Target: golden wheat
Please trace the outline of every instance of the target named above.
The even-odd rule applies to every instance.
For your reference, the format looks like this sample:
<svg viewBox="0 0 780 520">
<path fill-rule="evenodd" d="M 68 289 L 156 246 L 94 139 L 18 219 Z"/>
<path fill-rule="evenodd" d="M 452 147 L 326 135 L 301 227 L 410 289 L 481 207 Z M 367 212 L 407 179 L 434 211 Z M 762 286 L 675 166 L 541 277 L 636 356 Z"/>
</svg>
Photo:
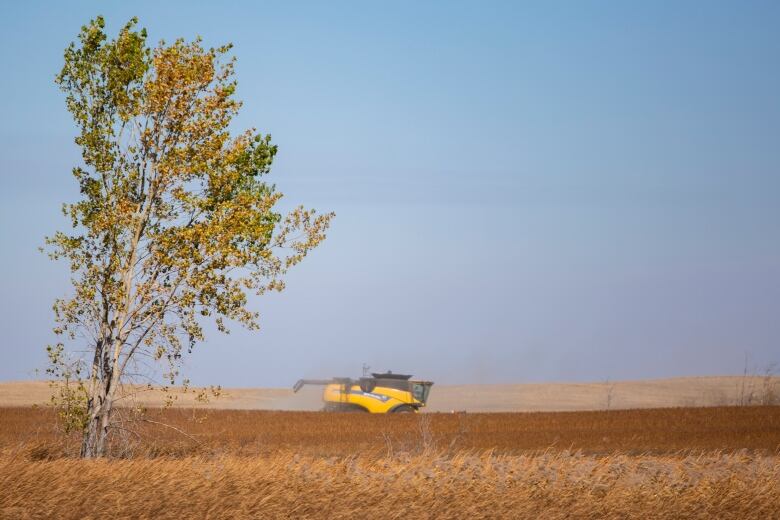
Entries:
<svg viewBox="0 0 780 520">
<path fill-rule="evenodd" d="M 597 457 L 563 452 L 528 456 L 461 453 L 446 455 L 431 453 L 394 457 L 315 457 L 282 452 L 272 456 L 238 457 L 233 455 L 205 458 L 86 461 L 73 459 L 31 462 L 20 459 L 0 458 L 0 516 L 7 518 L 306 518 L 405 517 L 434 518 L 738 518 L 776 518 L 780 511 L 780 464 L 777 456 L 733 455 L 714 454 L 694 457 L 624 456 Z"/>
</svg>

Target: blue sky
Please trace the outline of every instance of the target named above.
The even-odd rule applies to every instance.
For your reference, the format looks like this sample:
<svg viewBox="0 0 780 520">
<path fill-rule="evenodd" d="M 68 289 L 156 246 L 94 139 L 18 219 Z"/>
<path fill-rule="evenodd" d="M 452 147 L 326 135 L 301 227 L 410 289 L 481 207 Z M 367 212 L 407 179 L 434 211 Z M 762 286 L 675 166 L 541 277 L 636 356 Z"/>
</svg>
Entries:
<svg viewBox="0 0 780 520">
<path fill-rule="evenodd" d="M 290 276 L 286 293 L 251 300 L 262 315 L 262 331 L 212 335 L 186 362 L 193 383 L 232 386 L 288 386 L 301 376 L 357 375 L 364 361 L 375 368 L 409 372 L 441 383 L 471 383 L 614 379 L 740 373 L 746 352 L 757 369 L 780 360 L 780 7 L 777 2 L 522 2 L 271 3 L 159 2 L 5 2 L 0 9 L 3 73 L 0 80 L 0 379 L 24 379 L 45 366 L 44 346 L 52 340 L 52 300 L 68 292 L 68 271 L 36 251 L 44 236 L 66 226 L 58 207 L 78 195 L 69 170 L 78 163 L 74 126 L 53 81 L 66 46 L 89 19 L 102 13 L 112 34 L 133 15 L 148 29 L 151 41 L 201 35 L 208 46 L 233 41 L 243 110 L 235 129 L 253 126 L 270 133 L 281 150 L 271 176 L 290 204 L 301 203 L 337 213 L 328 241 Z"/>
</svg>

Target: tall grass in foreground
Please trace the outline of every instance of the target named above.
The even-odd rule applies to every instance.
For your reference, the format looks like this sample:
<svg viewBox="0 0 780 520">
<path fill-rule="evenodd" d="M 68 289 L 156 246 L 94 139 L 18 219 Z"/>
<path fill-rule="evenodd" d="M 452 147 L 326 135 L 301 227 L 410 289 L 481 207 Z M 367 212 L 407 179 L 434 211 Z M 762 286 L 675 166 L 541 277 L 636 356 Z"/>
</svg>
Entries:
<svg viewBox="0 0 780 520">
<path fill-rule="evenodd" d="M 0 457 L 0 517 L 5 518 L 326 518 L 736 518 L 776 519 L 780 514 L 780 456 L 714 453 L 697 456 L 591 456 L 563 451 L 530 455 L 460 452 L 447 455 L 428 451 L 416 455 L 327 457 L 303 456 L 288 452 L 252 457 L 226 456 L 99 461 L 68 459 L 32 462 L 22 457 Z"/>
</svg>

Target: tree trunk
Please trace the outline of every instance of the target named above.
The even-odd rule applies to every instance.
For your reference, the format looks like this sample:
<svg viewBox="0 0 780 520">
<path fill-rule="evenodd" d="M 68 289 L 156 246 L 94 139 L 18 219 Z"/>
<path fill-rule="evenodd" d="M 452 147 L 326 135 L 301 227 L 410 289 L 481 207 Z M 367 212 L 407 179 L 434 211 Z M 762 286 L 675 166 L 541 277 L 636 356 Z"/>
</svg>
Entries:
<svg viewBox="0 0 780 520">
<path fill-rule="evenodd" d="M 81 458 L 91 458 L 102 457 L 106 455 L 106 442 L 110 425 L 110 417 L 114 398 L 121 379 L 123 369 L 120 365 L 120 354 L 126 338 L 122 333 L 122 329 L 130 303 L 130 297 L 132 286 L 132 267 L 135 262 L 139 231 L 137 231 L 132 243 L 132 251 L 127 269 L 123 274 L 123 283 L 126 296 L 123 308 L 110 323 L 103 323 L 103 330 L 111 330 L 106 339 L 101 340 L 96 346 L 93 366 L 92 389 L 87 408 L 89 422 L 84 432 L 81 453 Z M 119 332 L 113 333 L 116 323 L 119 327 Z"/>
<path fill-rule="evenodd" d="M 137 256 L 138 244 L 148 217 L 151 206 L 150 198 L 154 196 L 154 190 L 150 189 L 146 199 L 139 209 L 143 209 L 142 215 L 134 231 L 131 243 L 129 260 L 122 273 L 124 296 L 123 301 L 114 318 L 108 323 L 108 312 L 103 323 L 103 330 L 112 331 L 107 335 L 108 340 L 103 339 L 96 347 L 96 356 L 102 356 L 102 370 L 101 377 L 92 379 L 93 389 L 88 403 L 89 422 L 84 432 L 81 454 L 82 458 L 104 457 L 106 453 L 106 441 L 110 424 L 110 417 L 115 393 L 122 377 L 123 367 L 120 363 L 120 353 L 127 337 L 123 329 L 130 309 L 133 286 L 133 271 Z M 97 364 L 93 364 L 93 375 L 100 371 Z"/>
<path fill-rule="evenodd" d="M 88 401 L 88 410 L 89 421 L 83 435 L 81 453 L 81 458 L 98 458 L 106 455 L 106 442 L 110 425 L 110 419 L 114 397 L 114 389 L 112 388 L 113 378 L 96 381 L 94 391 Z"/>
</svg>

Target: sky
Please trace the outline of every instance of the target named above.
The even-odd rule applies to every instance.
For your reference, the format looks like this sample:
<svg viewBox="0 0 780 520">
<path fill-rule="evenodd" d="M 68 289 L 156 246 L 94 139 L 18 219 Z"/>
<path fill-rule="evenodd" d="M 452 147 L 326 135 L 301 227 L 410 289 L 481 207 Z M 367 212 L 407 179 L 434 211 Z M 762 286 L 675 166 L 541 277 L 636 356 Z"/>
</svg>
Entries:
<svg viewBox="0 0 780 520">
<path fill-rule="evenodd" d="M 208 337 L 185 362 L 184 372 L 196 385 L 290 386 L 300 377 L 358 376 L 364 362 L 374 369 L 408 373 L 443 384 L 610 380 L 742 373 L 747 356 L 750 371 L 761 371 L 780 360 L 780 25 L 780 2 L 657 1 L 505 2 L 16 2 L 0 3 L 0 249 L 0 380 L 40 378 L 46 366 L 45 345 L 54 342 L 52 300 L 69 294 L 69 271 L 37 251 L 46 235 L 67 227 L 59 206 L 79 196 L 70 170 L 79 163 L 75 127 L 53 80 L 62 65 L 62 51 L 88 20 L 102 13 L 111 35 L 134 15 L 148 31 L 150 42 L 202 36 L 207 46 L 233 42 L 242 109 L 234 130 L 252 127 L 271 134 L 280 151 L 269 178 L 285 195 L 285 207 L 301 204 L 337 214 L 326 242 L 291 273 L 284 293 L 250 298 L 250 307 L 261 312 L 261 330 L 221 335 L 209 326 Z"/>
</svg>

